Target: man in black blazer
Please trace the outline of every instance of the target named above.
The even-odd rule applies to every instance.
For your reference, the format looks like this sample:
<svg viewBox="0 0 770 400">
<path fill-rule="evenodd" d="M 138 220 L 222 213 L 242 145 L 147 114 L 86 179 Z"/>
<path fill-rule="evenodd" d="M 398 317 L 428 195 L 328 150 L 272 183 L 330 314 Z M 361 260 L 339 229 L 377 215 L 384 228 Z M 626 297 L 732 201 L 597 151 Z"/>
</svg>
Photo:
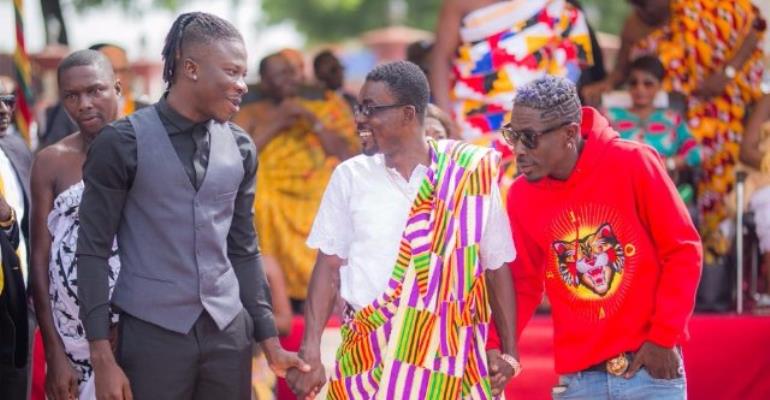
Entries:
<svg viewBox="0 0 770 400">
<path fill-rule="evenodd" d="M 15 106 L 15 99 L 9 87 L 0 80 L 0 183 L 0 257 L 0 270 L 2 270 L 2 284 L 0 284 L 0 398 L 10 400 L 27 399 L 29 387 L 29 374 L 30 334 L 34 325 L 32 313 L 28 311 L 26 270 L 28 263 L 26 245 L 29 240 L 28 232 L 29 196 L 29 182 L 32 154 L 24 141 L 18 135 L 11 133 L 11 123 Z"/>
</svg>

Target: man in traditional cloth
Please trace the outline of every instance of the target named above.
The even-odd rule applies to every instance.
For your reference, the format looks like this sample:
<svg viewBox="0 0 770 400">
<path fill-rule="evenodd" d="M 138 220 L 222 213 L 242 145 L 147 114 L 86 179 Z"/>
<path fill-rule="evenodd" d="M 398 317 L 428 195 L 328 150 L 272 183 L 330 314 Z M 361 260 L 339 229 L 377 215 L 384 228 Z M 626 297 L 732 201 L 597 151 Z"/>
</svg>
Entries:
<svg viewBox="0 0 770 400">
<path fill-rule="evenodd" d="M 319 84 L 326 89 L 335 92 L 340 96 L 353 108 L 356 103 L 356 97 L 347 91 L 344 86 L 345 82 L 345 68 L 340 60 L 329 48 L 318 53 L 313 60 L 313 69 L 315 77 Z"/>
<path fill-rule="evenodd" d="M 702 246 L 697 232 L 660 156 L 650 147 L 641 143 L 623 140 L 598 111 L 589 107 L 582 108 L 574 85 L 564 78 L 544 77 L 520 88 L 514 100 L 512 118 L 502 133 L 515 149 L 516 163 L 523 175 L 515 181 L 509 193 L 508 206 L 518 257 L 511 265 L 517 297 L 517 328 L 522 329 L 540 302 L 545 285 L 551 305 L 554 323 L 555 369 L 561 375 L 560 384 L 553 389 L 553 398 L 586 399 L 684 399 L 686 394 L 685 371 L 679 346 L 687 339 L 687 323 L 692 313 L 702 262 Z M 495 335 L 491 334 L 489 346 L 496 347 Z"/>
<path fill-rule="evenodd" d="M 355 124 L 351 110 L 341 96 L 330 90 L 318 90 L 311 96 L 309 91 L 301 92 L 301 83 L 296 77 L 295 68 L 284 54 L 277 53 L 268 56 L 260 62 L 260 99 L 244 106 L 234 118 L 235 123 L 243 127 L 255 143 L 259 156 L 258 183 L 254 206 L 255 222 L 260 239 L 260 247 L 266 262 L 276 263 L 286 278 L 288 293 L 296 313 L 302 313 L 302 305 L 306 297 L 316 251 L 303 245 L 309 233 L 325 188 L 334 166 L 358 152 L 358 144 L 355 135 Z"/>
<path fill-rule="evenodd" d="M 100 52 L 93 50 L 80 50 L 69 55 L 58 65 L 57 78 L 61 102 L 70 118 L 78 125 L 78 131 L 43 149 L 37 154 L 32 170 L 31 185 L 33 206 L 31 216 L 32 245 L 31 272 L 34 283 L 32 294 L 46 358 L 46 395 L 52 399 L 75 399 L 90 400 L 96 398 L 88 341 L 84 334 L 83 324 L 79 317 L 78 282 L 75 255 L 79 222 L 79 206 L 83 191 L 82 170 L 88 149 L 98 133 L 118 117 L 121 86 L 108 59 Z M 109 262 L 109 282 L 112 289 L 119 272 L 117 249 L 113 247 Z M 111 322 L 117 322 L 117 314 L 111 313 Z"/>
<path fill-rule="evenodd" d="M 520 370 L 514 332 L 513 289 L 507 263 L 516 258 L 496 179 L 498 159 L 495 151 L 459 142 L 426 140 L 424 124 L 429 95 L 428 81 L 417 65 L 402 61 L 379 66 L 369 73 L 360 93 L 356 119 L 364 153 L 340 164 L 333 173 L 308 240 L 309 247 L 320 249 L 311 280 L 305 316 L 306 328 L 301 353 L 313 369 L 307 374 L 292 370 L 287 377 L 294 391 L 301 396 L 311 395 L 326 381 L 320 358 L 320 337 L 339 293 L 346 302 L 342 339 L 328 391 L 329 399 L 429 399 L 490 398 L 501 391 L 508 379 Z M 491 306 L 503 339 L 502 351 L 488 359 L 485 349 Z"/>
</svg>

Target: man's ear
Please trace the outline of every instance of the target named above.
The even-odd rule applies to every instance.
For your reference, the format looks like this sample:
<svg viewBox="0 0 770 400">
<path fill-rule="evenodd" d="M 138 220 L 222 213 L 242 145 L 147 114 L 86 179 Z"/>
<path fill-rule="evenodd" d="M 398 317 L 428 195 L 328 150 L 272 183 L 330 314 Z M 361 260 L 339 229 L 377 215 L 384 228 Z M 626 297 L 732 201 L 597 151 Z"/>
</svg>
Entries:
<svg viewBox="0 0 770 400">
<path fill-rule="evenodd" d="M 197 81 L 199 71 L 199 67 L 198 63 L 194 61 L 191 58 L 187 57 L 183 59 L 183 67 L 182 65 L 183 74 L 186 78 L 193 81 Z"/>
<path fill-rule="evenodd" d="M 117 97 L 122 95 L 122 85 L 120 80 L 118 79 L 116 79 L 114 87 Z"/>
<path fill-rule="evenodd" d="M 415 107 L 410 105 L 411 106 L 405 106 L 403 109 L 403 121 L 406 125 L 407 124 L 414 122 L 418 117 L 417 112 Z"/>
<path fill-rule="evenodd" d="M 568 125 L 566 130 L 567 134 L 567 138 L 570 140 L 575 140 L 579 139 L 580 135 L 580 124 L 576 123 L 570 123 L 572 124 Z"/>
</svg>

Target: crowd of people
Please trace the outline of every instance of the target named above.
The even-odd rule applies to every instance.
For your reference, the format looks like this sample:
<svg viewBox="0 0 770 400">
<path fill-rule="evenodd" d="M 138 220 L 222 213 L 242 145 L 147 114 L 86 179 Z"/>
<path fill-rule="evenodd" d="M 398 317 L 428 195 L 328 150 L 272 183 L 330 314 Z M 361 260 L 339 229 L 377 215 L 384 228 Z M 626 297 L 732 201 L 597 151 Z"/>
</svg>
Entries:
<svg viewBox="0 0 770 400">
<path fill-rule="evenodd" d="M 46 397 L 54 399 L 250 399 L 265 382 L 253 377 L 252 369 L 270 369 L 299 398 L 313 398 L 323 391 L 329 399 L 408 398 L 495 398 L 522 370 L 516 341 L 547 293 L 554 322 L 556 383 L 553 398 L 605 398 L 611 386 L 619 398 L 686 398 L 686 376 L 681 352 L 703 265 L 725 262 L 732 240 L 735 172 L 748 172 L 745 208 L 753 212 L 767 281 L 756 304 L 770 307 L 770 94 L 761 92 L 764 19 L 749 0 L 632 0 L 615 69 L 605 72 L 597 39 L 576 0 L 443 1 L 435 42 L 411 45 L 408 60 L 385 63 L 371 70 L 357 96 L 346 90 L 343 64 L 331 50 L 320 51 L 312 60 L 313 81 L 305 76 L 305 55 L 291 48 L 265 56 L 257 66 L 259 84 L 245 84 L 247 51 L 240 33 L 226 20 L 199 11 L 180 15 L 168 31 L 162 56 L 165 93 L 155 104 L 142 103 L 132 91 L 125 50 L 104 42 L 69 54 L 57 67 L 59 102 L 50 108 L 34 155 L 13 129 L 13 81 L 0 81 L 0 399 L 29 399 L 32 336 L 38 330 L 44 347 Z M 321 361 L 321 335 L 333 314 L 341 321 L 342 340 L 330 372 Z M 284 349 L 277 338 L 294 332 L 302 317 L 301 346 Z M 628 90 L 628 104 L 607 104 L 604 94 L 619 87 Z"/>
</svg>

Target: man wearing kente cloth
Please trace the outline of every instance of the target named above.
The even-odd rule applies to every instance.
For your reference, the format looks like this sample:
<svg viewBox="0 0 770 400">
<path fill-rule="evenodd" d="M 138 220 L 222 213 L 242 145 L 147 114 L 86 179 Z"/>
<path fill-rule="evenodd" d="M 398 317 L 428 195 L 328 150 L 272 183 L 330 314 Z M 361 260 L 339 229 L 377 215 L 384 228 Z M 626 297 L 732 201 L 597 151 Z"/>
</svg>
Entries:
<svg viewBox="0 0 770 400">
<path fill-rule="evenodd" d="M 312 367 L 309 373 L 292 372 L 286 376 L 294 392 L 303 397 L 313 396 L 326 379 L 320 359 L 320 337 L 339 292 L 346 303 L 342 339 L 328 389 L 328 399 L 487 399 L 499 394 L 507 381 L 520 370 L 514 334 L 513 289 L 509 268 L 502 268 L 515 257 L 508 223 L 496 181 L 498 158 L 495 151 L 453 141 L 435 141 L 425 137 L 424 121 L 429 94 L 427 79 L 417 65 L 404 61 L 381 65 L 369 73 L 360 94 L 355 117 L 365 153 L 342 163 L 333 171 L 307 244 L 319 250 L 308 293 L 305 313 L 306 327 L 301 354 Z M 497 318 L 503 344 L 501 353 L 485 354 L 490 308 Z"/>
<path fill-rule="evenodd" d="M 296 312 L 301 312 L 316 252 L 304 245 L 327 182 L 335 165 L 358 151 L 354 122 L 350 108 L 342 97 L 330 90 L 318 89 L 314 91 L 304 88 L 295 68 L 284 54 L 277 53 L 265 57 L 259 65 L 260 83 L 258 90 L 259 99 L 244 106 L 234 119 L 254 140 L 259 156 L 258 184 L 255 199 L 255 222 L 264 259 L 267 264 L 277 263 L 286 278 L 288 292 Z"/>
</svg>

